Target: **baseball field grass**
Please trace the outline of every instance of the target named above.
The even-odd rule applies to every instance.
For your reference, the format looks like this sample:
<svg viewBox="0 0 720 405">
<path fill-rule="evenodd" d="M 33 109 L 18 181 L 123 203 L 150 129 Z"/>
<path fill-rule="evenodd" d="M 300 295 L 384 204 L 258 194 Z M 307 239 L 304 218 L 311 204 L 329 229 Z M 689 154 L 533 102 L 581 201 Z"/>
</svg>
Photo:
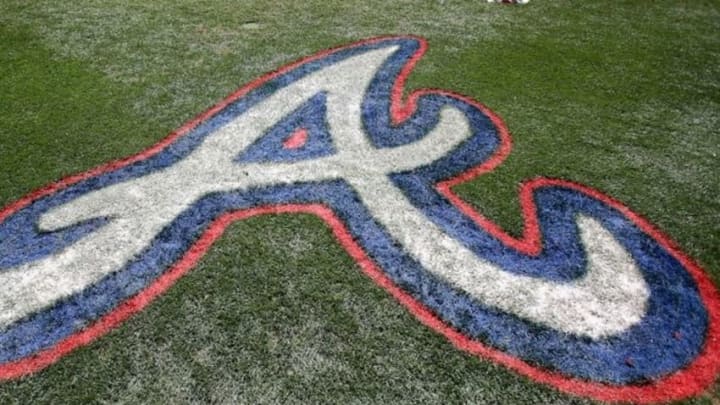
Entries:
<svg viewBox="0 0 720 405">
<path fill-rule="evenodd" d="M 665 232 L 719 284 L 720 275 L 720 1 L 581 1 L 538 0 L 519 7 L 475 1 L 242 1 L 88 1 L 68 2 L 3 0 L 0 11 L 0 208 L 53 181 L 146 149 L 236 89 L 267 72 L 321 50 L 380 35 L 411 34 L 426 38 L 430 47 L 409 78 L 407 88 L 443 88 L 477 99 L 501 116 L 512 134 L 513 152 L 496 170 L 454 188 L 463 199 L 514 235 L 521 235 L 523 223 L 517 195 L 520 182 L 540 176 L 568 179 L 590 185 L 625 203 Z M 251 218 L 233 224 L 194 269 L 148 307 L 105 336 L 77 350 L 35 374 L 0 383 L 0 403 L 528 403 L 585 403 L 591 400 L 570 395 L 455 348 L 447 339 L 422 325 L 390 295 L 367 278 L 319 218 L 305 214 L 279 214 Z M 713 386 L 684 404 L 720 402 L 720 386 Z"/>
</svg>

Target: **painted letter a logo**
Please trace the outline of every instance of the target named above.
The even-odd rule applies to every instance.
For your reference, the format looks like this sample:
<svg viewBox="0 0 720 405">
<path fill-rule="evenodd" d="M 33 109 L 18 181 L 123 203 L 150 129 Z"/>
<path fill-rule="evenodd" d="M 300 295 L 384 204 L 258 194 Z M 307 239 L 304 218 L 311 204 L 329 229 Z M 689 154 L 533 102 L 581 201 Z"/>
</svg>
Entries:
<svg viewBox="0 0 720 405">
<path fill-rule="evenodd" d="M 367 274 L 425 324 L 465 351 L 493 360 L 531 378 L 571 393 L 600 399 L 646 401 L 669 400 L 696 394 L 713 382 L 718 370 L 718 300 L 716 290 L 703 271 L 654 226 L 619 202 L 590 187 L 560 179 L 538 178 L 525 182 L 519 191 L 526 226 L 522 239 L 508 235 L 454 194 L 451 187 L 493 170 L 510 152 L 510 136 L 500 118 L 476 101 L 444 90 L 419 90 L 403 99 L 405 80 L 426 49 L 425 40 L 412 37 L 388 37 L 368 40 L 317 54 L 257 79 L 145 152 L 57 182 L 6 207 L 0 214 L 0 375 L 10 379 L 45 367 L 79 346 L 87 344 L 142 309 L 192 268 L 229 223 L 256 215 L 284 212 L 313 213 L 327 222 L 339 242 Z"/>
</svg>

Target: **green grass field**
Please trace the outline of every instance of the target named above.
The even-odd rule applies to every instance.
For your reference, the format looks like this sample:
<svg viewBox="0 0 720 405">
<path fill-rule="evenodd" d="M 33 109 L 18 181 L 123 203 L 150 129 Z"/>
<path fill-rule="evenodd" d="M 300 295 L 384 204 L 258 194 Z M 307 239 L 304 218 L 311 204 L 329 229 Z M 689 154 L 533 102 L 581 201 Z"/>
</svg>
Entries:
<svg viewBox="0 0 720 405">
<path fill-rule="evenodd" d="M 624 202 L 666 232 L 720 284 L 720 1 L 578 1 L 534 0 L 526 6 L 508 6 L 475 1 L 384 2 L 380 1 L 239 2 L 111 1 L 56 2 L 3 0 L 0 7 L 0 207 L 58 179 L 143 150 L 242 85 L 271 70 L 320 50 L 383 34 L 413 34 L 428 38 L 430 49 L 410 77 L 408 88 L 428 87 L 448 89 L 469 96 L 489 106 L 504 119 L 513 135 L 513 153 L 496 171 L 456 188 L 459 194 L 492 219 L 519 235 L 522 224 L 517 196 L 519 182 L 539 175 L 569 179 L 593 186 Z M 422 325 L 390 296 L 364 276 L 322 221 L 310 215 L 279 215 L 254 218 L 233 224 L 197 267 L 148 308 L 111 333 L 32 376 L 0 384 L 0 403 L 330 402 L 341 403 L 585 403 L 585 399 L 570 396 L 455 348 L 444 338 Z M 718 403 L 719 386 L 686 403 Z"/>
</svg>

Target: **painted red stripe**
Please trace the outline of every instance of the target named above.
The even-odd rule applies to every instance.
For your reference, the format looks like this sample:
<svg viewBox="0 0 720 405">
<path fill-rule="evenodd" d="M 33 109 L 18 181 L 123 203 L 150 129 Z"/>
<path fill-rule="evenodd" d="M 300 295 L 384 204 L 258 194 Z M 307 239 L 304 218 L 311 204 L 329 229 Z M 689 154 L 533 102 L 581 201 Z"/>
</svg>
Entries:
<svg viewBox="0 0 720 405">
<path fill-rule="evenodd" d="M 231 223 L 258 215 L 288 213 L 304 213 L 316 215 L 327 223 L 336 238 L 369 278 L 387 291 L 425 325 L 446 337 L 457 348 L 506 366 L 538 382 L 548 384 L 568 393 L 609 401 L 630 401 L 642 403 L 676 400 L 699 394 L 713 383 L 720 369 L 720 299 L 713 283 L 699 265 L 682 252 L 676 243 L 646 220 L 621 203 L 592 188 L 565 180 L 542 178 L 530 180 L 521 186 L 519 193 L 525 227 L 522 238 L 514 238 L 454 194 L 451 188 L 482 174 L 490 172 L 506 158 L 512 147 L 511 137 L 502 119 L 484 105 L 464 96 L 442 90 L 424 89 L 411 93 L 406 102 L 402 100 L 406 79 L 427 48 L 426 40 L 417 37 L 403 36 L 399 37 L 380 37 L 324 51 L 310 57 L 304 58 L 252 81 L 148 149 L 130 157 L 105 164 L 85 172 L 71 176 L 29 194 L 0 211 L 1 221 L 36 200 L 83 180 L 153 156 L 231 103 L 264 83 L 302 64 L 322 58 L 339 50 L 394 38 L 414 38 L 422 45 L 402 70 L 391 92 L 391 120 L 395 125 L 409 118 L 416 109 L 417 99 L 424 94 L 442 94 L 456 97 L 474 105 L 488 115 L 497 128 L 501 141 L 499 148 L 488 161 L 436 186 L 441 193 L 485 230 L 508 245 L 526 254 L 537 254 L 542 246 L 536 210 L 532 196 L 535 189 L 550 186 L 567 187 L 595 198 L 622 212 L 642 230 L 655 239 L 688 269 L 697 284 L 709 315 L 709 328 L 704 348 L 698 357 L 684 369 L 648 384 L 631 386 L 617 386 L 590 382 L 572 378 L 542 369 L 471 339 L 447 325 L 429 309 L 397 286 L 382 272 L 355 240 L 345 225 L 328 207 L 317 204 L 289 204 L 259 207 L 228 213 L 216 219 L 183 257 L 149 286 L 85 329 L 30 357 L 0 366 L 0 379 L 10 379 L 33 373 L 46 367 L 77 348 L 89 344 L 144 308 L 195 266 L 200 259 Z"/>
<path fill-rule="evenodd" d="M 308 137 L 308 130 L 304 128 L 301 128 L 297 130 L 289 137 L 283 142 L 283 148 L 288 149 L 297 149 L 303 146 L 307 143 Z"/>
</svg>

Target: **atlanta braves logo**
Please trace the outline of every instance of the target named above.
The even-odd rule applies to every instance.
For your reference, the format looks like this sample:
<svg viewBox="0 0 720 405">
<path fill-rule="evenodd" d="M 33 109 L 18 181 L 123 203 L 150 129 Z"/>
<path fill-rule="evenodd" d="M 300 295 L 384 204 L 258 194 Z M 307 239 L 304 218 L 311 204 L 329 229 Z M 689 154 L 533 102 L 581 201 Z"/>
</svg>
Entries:
<svg viewBox="0 0 720 405">
<path fill-rule="evenodd" d="M 0 377 L 12 378 L 43 368 L 78 346 L 92 341 L 142 308 L 190 269 L 231 221 L 267 213 L 308 212 L 322 217 L 364 272 L 425 323 L 464 350 L 502 363 L 532 378 L 570 392 L 607 400 L 666 400 L 694 394 L 713 382 L 718 369 L 718 297 L 705 273 L 649 223 L 618 202 L 593 189 L 567 181 L 541 178 L 523 184 L 520 194 L 526 222 L 525 234 L 519 240 L 508 235 L 453 194 L 451 187 L 495 168 L 510 151 L 510 137 L 500 119 L 480 103 L 449 92 L 424 89 L 402 100 L 405 79 L 426 48 L 425 40 L 409 37 L 377 38 L 318 54 L 255 81 L 142 154 L 61 181 L 16 202 L 0 212 Z"/>
</svg>

